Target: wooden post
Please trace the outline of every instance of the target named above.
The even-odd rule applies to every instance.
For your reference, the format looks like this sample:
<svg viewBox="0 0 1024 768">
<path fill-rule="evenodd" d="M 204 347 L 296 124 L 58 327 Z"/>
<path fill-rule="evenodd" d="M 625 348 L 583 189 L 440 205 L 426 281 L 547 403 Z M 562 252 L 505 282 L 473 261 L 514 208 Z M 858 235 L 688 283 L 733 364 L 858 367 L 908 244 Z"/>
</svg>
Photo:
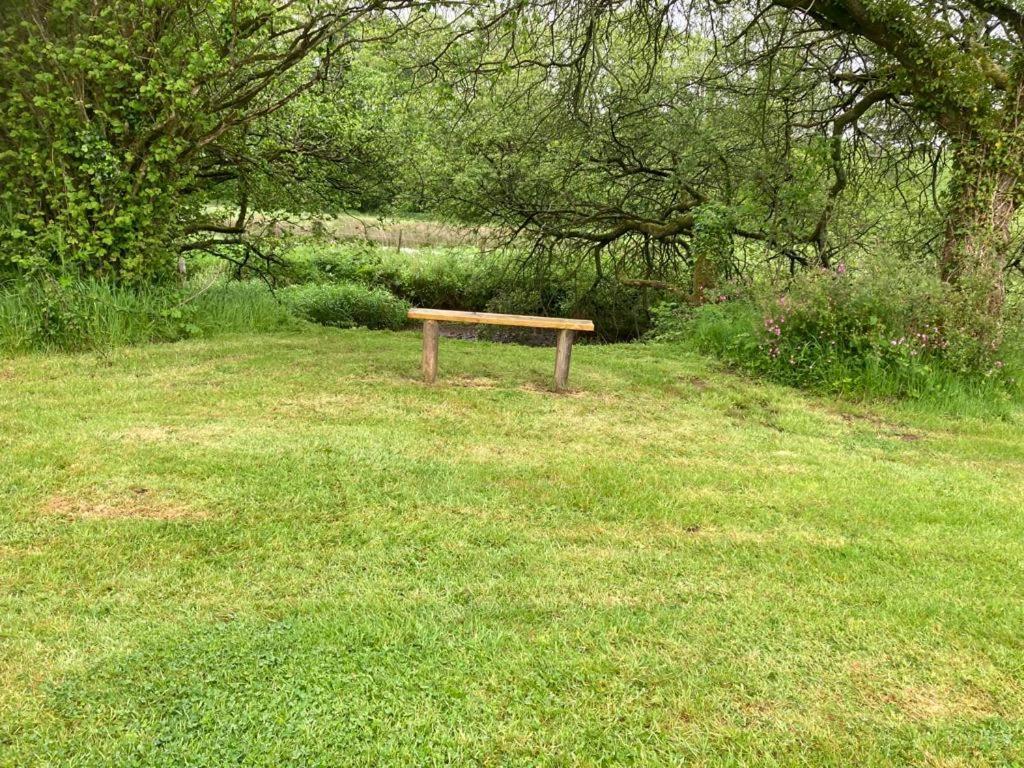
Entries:
<svg viewBox="0 0 1024 768">
<path fill-rule="evenodd" d="M 439 323 L 434 320 L 426 320 L 423 324 L 422 372 L 424 380 L 428 383 L 433 383 L 436 379 L 439 338 Z"/>
<path fill-rule="evenodd" d="M 574 330 L 563 329 L 558 331 L 556 351 L 555 376 L 555 387 L 556 391 L 562 391 L 566 388 L 568 379 L 570 364 L 571 352 L 574 336 Z"/>
</svg>

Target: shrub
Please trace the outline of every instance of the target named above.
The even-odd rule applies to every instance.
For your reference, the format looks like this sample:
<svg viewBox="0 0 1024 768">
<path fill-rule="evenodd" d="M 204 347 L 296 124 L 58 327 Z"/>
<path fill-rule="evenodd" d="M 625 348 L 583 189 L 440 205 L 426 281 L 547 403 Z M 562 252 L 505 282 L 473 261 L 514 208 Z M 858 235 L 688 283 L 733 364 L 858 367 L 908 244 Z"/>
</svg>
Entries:
<svg viewBox="0 0 1024 768">
<path fill-rule="evenodd" d="M 379 284 L 377 277 L 380 260 L 380 249 L 368 242 L 356 241 L 334 244 L 308 241 L 299 244 L 287 252 L 284 258 L 283 278 L 286 283 L 321 282 L 358 282 L 370 285 Z"/>
<path fill-rule="evenodd" d="M 926 382 L 935 368 L 966 376 L 996 376 L 1004 366 L 997 348 L 973 335 L 973 324 L 960 312 L 948 286 L 907 266 L 899 271 L 873 270 L 854 275 L 821 270 L 807 273 L 793 283 L 787 292 L 761 304 L 763 312 L 760 346 L 764 359 L 780 376 L 799 384 L 805 381 L 843 386 L 831 371 L 853 368 L 854 377 L 858 368 L 866 374 L 883 373 L 909 382 Z"/>
<path fill-rule="evenodd" d="M 703 352 L 714 353 L 730 362 L 737 363 L 749 360 L 758 353 L 758 337 L 757 333 L 759 314 L 756 305 L 748 298 L 710 303 L 695 307 L 674 302 L 663 302 L 652 308 L 652 327 L 645 338 L 653 341 L 685 343 Z"/>
<path fill-rule="evenodd" d="M 686 342 L 702 351 L 711 352 L 733 364 L 788 384 L 835 392 L 914 397 L 939 393 L 971 382 L 1016 387 L 1013 365 L 1005 359 L 1011 345 L 996 348 L 973 335 L 970 322 L 963 318 L 949 288 L 934 277 L 903 264 L 898 271 L 874 268 L 855 273 L 819 270 L 800 274 L 782 291 L 727 292 L 733 299 L 692 308 L 665 306 L 658 309 L 652 338 Z"/>
<path fill-rule="evenodd" d="M 286 278 L 287 282 L 322 282 L 355 283 L 382 288 L 413 304 L 438 308 L 472 311 L 482 311 L 496 292 L 501 278 L 501 265 L 499 257 L 469 248 L 437 248 L 398 252 L 369 243 L 352 241 L 338 244 L 304 243 L 291 250 L 287 255 L 288 273 L 301 275 L 300 279 Z"/>
<path fill-rule="evenodd" d="M 427 248 L 401 252 L 364 242 L 332 244 L 306 242 L 295 247 L 287 255 L 288 271 L 302 278 L 289 278 L 285 282 L 324 282 L 355 283 L 384 289 L 413 305 L 453 310 L 572 316 L 595 319 L 598 337 L 607 340 L 622 340 L 634 338 L 647 330 L 649 319 L 644 291 L 623 285 L 612 279 L 597 280 L 592 267 L 585 265 L 543 265 L 538 268 L 524 268 L 514 253 L 481 251 L 470 247 Z"/>
<path fill-rule="evenodd" d="M 411 253 L 385 250 L 381 253 L 374 277 L 377 282 L 415 305 L 463 311 L 483 311 L 496 294 L 505 278 L 504 259 L 500 254 L 486 253 L 470 248 L 436 248 L 419 250 Z"/>
<path fill-rule="evenodd" d="M 319 324 L 338 327 L 352 327 L 363 326 L 373 329 L 400 329 L 406 325 L 409 306 L 407 302 L 380 288 L 372 288 L 356 283 L 332 283 L 328 284 L 308 284 L 290 287 L 280 291 L 279 296 L 287 308 L 299 317 Z"/>
</svg>

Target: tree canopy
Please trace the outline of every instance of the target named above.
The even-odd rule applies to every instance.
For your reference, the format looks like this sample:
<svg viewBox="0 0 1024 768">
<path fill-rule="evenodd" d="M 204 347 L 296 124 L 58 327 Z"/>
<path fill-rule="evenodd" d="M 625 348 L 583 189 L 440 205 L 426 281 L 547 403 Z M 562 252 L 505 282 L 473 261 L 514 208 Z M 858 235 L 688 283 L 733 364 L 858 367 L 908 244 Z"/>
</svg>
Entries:
<svg viewBox="0 0 1024 768">
<path fill-rule="evenodd" d="M 238 260 L 259 252 L 255 211 L 407 208 L 440 211 L 484 223 L 521 242 L 534 263 L 585 261 L 603 278 L 651 285 L 689 280 L 697 302 L 717 280 L 764 265 L 776 269 L 833 268 L 859 253 L 883 252 L 895 260 L 932 261 L 976 316 L 994 324 L 1003 310 L 1006 271 L 1020 265 L 1015 225 L 1021 192 L 1022 11 L 1009 2 L 889 0 L 602 1 L 441 4 L 403 0 L 358 4 L 320 0 L 175 0 L 163 3 L 20 0 L 2 10 L 0 77 L 0 255 L 23 270 L 53 266 L 128 280 L 152 280 L 167 272 L 180 254 L 207 250 Z"/>
</svg>

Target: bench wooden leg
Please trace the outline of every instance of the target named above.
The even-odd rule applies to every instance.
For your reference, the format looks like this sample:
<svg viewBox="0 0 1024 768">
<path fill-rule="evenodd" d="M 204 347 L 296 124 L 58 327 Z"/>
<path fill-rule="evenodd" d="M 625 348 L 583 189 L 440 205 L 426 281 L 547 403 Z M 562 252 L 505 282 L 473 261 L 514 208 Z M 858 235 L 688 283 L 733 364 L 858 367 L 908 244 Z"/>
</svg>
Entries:
<svg viewBox="0 0 1024 768">
<path fill-rule="evenodd" d="M 559 330 L 557 338 L 555 372 L 555 387 L 556 391 L 562 391 L 566 389 L 568 380 L 571 356 L 571 351 L 575 333 L 571 330 Z"/>
<path fill-rule="evenodd" d="M 423 326 L 422 372 L 424 380 L 428 383 L 432 383 L 436 380 L 439 337 L 439 325 L 437 321 L 431 320 L 425 320 Z"/>
</svg>

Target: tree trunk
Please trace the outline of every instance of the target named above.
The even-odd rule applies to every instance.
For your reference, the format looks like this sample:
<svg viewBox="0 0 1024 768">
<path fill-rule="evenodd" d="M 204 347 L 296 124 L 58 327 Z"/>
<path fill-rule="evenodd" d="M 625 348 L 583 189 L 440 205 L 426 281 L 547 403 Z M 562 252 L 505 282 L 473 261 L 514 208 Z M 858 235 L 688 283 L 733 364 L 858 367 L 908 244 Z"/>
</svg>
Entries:
<svg viewBox="0 0 1024 768">
<path fill-rule="evenodd" d="M 944 240 L 940 256 L 941 279 L 955 287 L 966 301 L 966 307 L 979 319 L 997 323 L 1001 317 L 1005 298 L 1004 271 L 1009 256 L 1012 222 L 1017 211 L 1019 187 L 1017 170 L 1008 163 L 992 163 L 986 154 L 959 149 L 954 160 L 954 179 L 950 189 L 950 201 L 946 216 Z"/>
<path fill-rule="evenodd" d="M 703 252 L 698 250 L 693 267 L 691 302 L 696 306 L 707 302 L 717 282 L 717 269 L 714 261 Z"/>
</svg>

